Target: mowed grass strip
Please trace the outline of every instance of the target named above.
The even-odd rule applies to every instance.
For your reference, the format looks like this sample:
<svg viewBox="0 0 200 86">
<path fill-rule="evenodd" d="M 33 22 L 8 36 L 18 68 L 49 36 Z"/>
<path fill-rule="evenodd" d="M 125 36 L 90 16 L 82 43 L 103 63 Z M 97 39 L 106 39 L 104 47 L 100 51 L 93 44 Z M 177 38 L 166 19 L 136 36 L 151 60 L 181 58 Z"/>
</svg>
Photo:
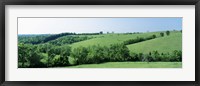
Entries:
<svg viewBox="0 0 200 86">
<path fill-rule="evenodd" d="M 94 64 L 86 64 L 74 66 L 66 66 L 69 68 L 182 68 L 182 62 L 106 62 L 108 63 Z"/>
<path fill-rule="evenodd" d="M 129 48 L 130 52 L 139 53 L 146 53 L 146 54 L 150 52 L 151 50 L 151 52 L 157 50 L 160 54 L 161 52 L 164 53 L 168 53 L 168 52 L 170 53 L 174 51 L 175 50 L 182 50 L 182 33 L 180 32 L 174 32 L 176 33 L 172 33 L 168 36 L 160 37 L 155 39 L 149 40 L 142 42 L 137 43 L 129 45 L 126 46 Z"/>
</svg>

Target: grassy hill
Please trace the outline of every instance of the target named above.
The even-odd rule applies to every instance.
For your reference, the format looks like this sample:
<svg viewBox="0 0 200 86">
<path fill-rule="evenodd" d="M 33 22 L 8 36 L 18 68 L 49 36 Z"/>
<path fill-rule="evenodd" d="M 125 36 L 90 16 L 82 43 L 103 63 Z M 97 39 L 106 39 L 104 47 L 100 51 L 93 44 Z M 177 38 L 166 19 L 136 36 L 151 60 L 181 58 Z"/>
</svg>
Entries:
<svg viewBox="0 0 200 86">
<path fill-rule="evenodd" d="M 156 50 L 160 52 L 170 52 L 174 50 L 182 50 L 182 33 L 180 32 L 173 32 L 168 36 L 166 36 L 150 40 L 134 44 L 129 45 L 127 46 L 131 52 L 142 53 L 149 53 L 147 52 L 152 51 Z"/>
<path fill-rule="evenodd" d="M 179 31 L 171 31 L 170 35 L 168 37 L 165 33 L 164 37 L 160 37 L 160 32 L 153 32 L 137 34 L 109 34 L 99 35 L 94 38 L 87 40 L 79 42 L 74 43 L 70 45 L 73 48 L 80 47 L 78 46 L 83 46 L 85 47 L 93 45 L 108 46 L 111 44 L 122 43 L 127 40 L 132 39 L 134 39 L 138 37 L 146 37 L 150 36 L 154 34 L 158 37 L 157 38 L 141 42 L 133 44 L 127 45 L 127 46 L 131 52 L 140 53 L 140 52 L 147 53 L 151 51 L 158 50 L 156 51 L 163 52 L 172 52 L 174 50 L 182 50 L 182 33 Z"/>
<path fill-rule="evenodd" d="M 159 33 L 157 32 L 150 32 L 148 33 L 132 34 L 105 34 L 97 36 L 95 37 L 97 38 L 94 38 L 87 40 L 79 42 L 74 43 L 70 45 L 72 48 L 75 48 L 79 46 L 85 46 L 85 47 L 93 45 L 108 46 L 111 44 L 122 43 L 127 40 L 132 39 L 134 39 L 138 37 L 146 37 L 150 36 L 154 34 L 157 36 L 159 36 Z"/>
</svg>

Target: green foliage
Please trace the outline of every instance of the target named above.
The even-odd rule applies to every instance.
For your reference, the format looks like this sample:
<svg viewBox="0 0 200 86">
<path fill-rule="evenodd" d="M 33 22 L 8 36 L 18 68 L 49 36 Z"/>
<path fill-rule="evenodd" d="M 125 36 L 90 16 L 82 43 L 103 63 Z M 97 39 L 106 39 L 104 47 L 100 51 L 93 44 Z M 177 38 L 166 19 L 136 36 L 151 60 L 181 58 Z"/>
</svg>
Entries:
<svg viewBox="0 0 200 86">
<path fill-rule="evenodd" d="M 103 48 L 102 47 L 98 45 L 99 46 L 94 45 L 92 46 L 91 46 L 87 48 L 88 50 L 87 59 L 87 63 L 100 63 L 104 60 L 105 56 L 104 58 L 104 52 L 105 52 Z"/>
<path fill-rule="evenodd" d="M 64 66 L 69 65 L 68 57 L 70 56 L 71 48 L 72 47 L 66 46 L 65 46 L 62 48 L 61 49 L 60 57 L 57 62 L 54 62 L 58 65 L 56 66 Z"/>
<path fill-rule="evenodd" d="M 84 64 L 99 63 L 111 61 L 127 61 L 129 57 L 130 57 L 128 48 L 123 44 L 112 44 L 114 45 L 110 45 L 110 47 L 95 45 L 87 47 L 82 47 L 74 48 L 70 55 L 70 57 L 71 57 L 76 61 L 72 63 L 80 64 Z"/>
<path fill-rule="evenodd" d="M 136 34 L 138 33 L 115 34 L 103 34 L 97 33 L 100 35 L 83 34 L 79 34 L 62 36 L 62 35 L 57 38 L 56 39 L 52 38 L 54 40 L 50 40 L 44 44 L 44 38 L 42 44 L 34 44 L 31 42 L 24 42 L 21 40 L 28 40 L 28 41 L 32 40 L 36 36 L 31 36 L 27 39 L 21 38 L 18 45 L 18 67 L 55 67 L 66 66 L 86 64 L 97 64 L 107 62 L 119 62 L 132 61 L 154 62 L 182 62 L 181 39 L 181 32 L 174 32 L 172 31 L 169 36 L 161 37 L 156 37 L 160 32 L 148 33 L 144 33 Z"/>
<path fill-rule="evenodd" d="M 142 37 L 138 37 L 135 39 L 131 39 L 124 41 L 124 44 L 127 45 L 136 43 L 141 42 L 148 40 L 155 39 L 156 37 L 155 33 L 154 35 L 144 38 Z"/>
<path fill-rule="evenodd" d="M 170 35 L 170 31 L 166 31 L 166 35 L 169 36 Z"/>
<path fill-rule="evenodd" d="M 126 61 L 129 57 L 129 49 L 123 44 L 114 44 L 110 46 L 109 52 L 109 56 L 111 61 Z"/>
<path fill-rule="evenodd" d="M 102 32 L 101 30 L 99 34 L 103 34 L 103 30 Z"/>
<path fill-rule="evenodd" d="M 135 61 L 150 62 L 181 62 L 182 60 L 182 52 L 177 50 L 175 50 L 171 53 L 173 54 L 167 53 L 161 53 L 161 54 L 157 51 L 149 52 L 149 54 L 145 54 L 141 53 L 137 54 L 138 53 L 132 53 L 131 52 L 129 61 Z"/>
<path fill-rule="evenodd" d="M 22 43 L 21 43 L 19 44 L 18 45 L 18 61 L 22 64 L 18 64 L 19 67 L 26 67 L 25 64 L 27 61 L 28 53 L 25 51 L 28 50 L 29 47 L 26 45 Z"/>
<path fill-rule="evenodd" d="M 83 41 L 86 40 L 90 39 L 93 37 L 81 36 L 63 36 L 65 37 L 61 37 L 55 40 L 54 40 L 47 42 L 53 45 L 60 46 L 67 44 L 71 44 L 77 42 Z"/>
<path fill-rule="evenodd" d="M 70 55 L 70 57 L 74 58 L 74 59 L 76 62 L 76 64 L 82 64 L 86 63 L 86 59 L 88 52 L 87 48 L 80 46 L 82 47 L 80 47 L 73 49 L 73 50 Z"/>
<path fill-rule="evenodd" d="M 162 33 L 161 31 L 160 36 L 163 37 L 164 35 L 163 31 Z"/>
<path fill-rule="evenodd" d="M 50 35 L 19 35 L 18 37 L 18 41 L 19 43 L 30 44 L 37 44 L 42 43 L 45 38 L 49 36 Z"/>
<path fill-rule="evenodd" d="M 19 66 L 17 67 L 42 67 L 45 65 L 40 61 L 43 57 L 39 51 L 37 50 L 37 46 L 35 46 L 28 44 L 22 44 L 22 43 L 18 45 L 18 59 L 19 63 L 22 63 L 17 65 Z"/>
<path fill-rule="evenodd" d="M 27 58 L 29 65 L 30 63 L 29 67 L 44 67 L 45 66 L 41 61 L 41 60 L 43 57 L 41 53 L 39 53 L 33 49 L 33 50 L 30 51 L 29 54 L 30 55 L 29 58 Z"/>
</svg>

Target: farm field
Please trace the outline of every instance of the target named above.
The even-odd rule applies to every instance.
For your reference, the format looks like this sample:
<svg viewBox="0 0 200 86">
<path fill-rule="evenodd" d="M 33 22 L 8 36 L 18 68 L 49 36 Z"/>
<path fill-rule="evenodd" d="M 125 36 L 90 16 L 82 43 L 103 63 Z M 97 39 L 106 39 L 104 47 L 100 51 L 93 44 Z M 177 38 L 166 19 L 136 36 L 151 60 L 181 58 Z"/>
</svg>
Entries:
<svg viewBox="0 0 200 86">
<path fill-rule="evenodd" d="M 73 66 L 67 66 L 67 68 L 182 68 L 182 62 L 148 62 L 150 63 L 146 62 L 105 62 L 107 63 L 95 64 L 88 64 Z"/>
</svg>

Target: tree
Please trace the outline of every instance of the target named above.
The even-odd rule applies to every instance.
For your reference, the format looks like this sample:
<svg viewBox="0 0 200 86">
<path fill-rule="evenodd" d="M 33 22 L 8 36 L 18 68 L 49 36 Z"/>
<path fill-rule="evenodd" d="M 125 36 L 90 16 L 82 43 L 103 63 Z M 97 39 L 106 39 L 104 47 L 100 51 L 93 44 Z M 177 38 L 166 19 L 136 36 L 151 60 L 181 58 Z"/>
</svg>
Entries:
<svg viewBox="0 0 200 86">
<path fill-rule="evenodd" d="M 104 57 L 104 53 L 102 52 L 104 52 L 103 47 L 102 47 L 98 45 L 95 45 L 88 47 L 88 52 L 87 59 L 87 63 L 99 63 L 103 62 Z"/>
<path fill-rule="evenodd" d="M 153 36 L 152 34 L 152 38 L 156 38 L 156 37 L 155 33 Z"/>
<path fill-rule="evenodd" d="M 25 67 L 25 64 L 24 66 L 25 62 L 27 62 L 28 55 L 27 50 L 28 52 L 28 46 L 25 44 L 21 43 L 19 44 L 18 45 L 18 61 L 22 63 L 20 66 L 20 64 L 17 66 L 21 67 Z"/>
<path fill-rule="evenodd" d="M 34 49 L 33 49 L 28 53 L 29 55 L 28 62 L 30 63 L 29 66 L 30 67 L 43 67 L 44 66 L 40 60 L 42 59 L 42 55 L 37 51 Z"/>
<path fill-rule="evenodd" d="M 169 36 L 170 35 L 170 31 L 166 31 L 166 35 Z"/>
<path fill-rule="evenodd" d="M 84 64 L 86 61 L 86 59 L 88 52 L 87 48 L 80 46 L 81 47 L 75 48 L 73 49 L 70 55 L 70 57 L 72 57 L 76 62 L 76 64 Z"/>
<path fill-rule="evenodd" d="M 130 57 L 129 53 L 129 49 L 127 48 L 128 47 L 123 44 L 112 44 L 109 49 L 109 56 L 112 61 L 124 61 L 128 60 L 129 56 Z"/>
<path fill-rule="evenodd" d="M 99 34 L 103 34 L 103 30 L 102 32 L 101 30 Z"/>
<path fill-rule="evenodd" d="M 163 37 L 164 35 L 163 31 L 162 33 L 161 31 L 160 36 Z"/>
<path fill-rule="evenodd" d="M 60 60 L 61 65 L 69 65 L 68 56 L 70 56 L 71 48 L 72 47 L 66 46 L 61 49 L 60 57 L 59 61 Z"/>
<path fill-rule="evenodd" d="M 52 46 L 54 45 L 49 44 L 45 45 L 48 46 L 46 48 L 48 49 L 46 49 L 48 57 L 47 63 L 47 67 L 49 67 L 53 66 L 53 60 L 56 55 L 55 52 L 55 47 Z"/>
</svg>

